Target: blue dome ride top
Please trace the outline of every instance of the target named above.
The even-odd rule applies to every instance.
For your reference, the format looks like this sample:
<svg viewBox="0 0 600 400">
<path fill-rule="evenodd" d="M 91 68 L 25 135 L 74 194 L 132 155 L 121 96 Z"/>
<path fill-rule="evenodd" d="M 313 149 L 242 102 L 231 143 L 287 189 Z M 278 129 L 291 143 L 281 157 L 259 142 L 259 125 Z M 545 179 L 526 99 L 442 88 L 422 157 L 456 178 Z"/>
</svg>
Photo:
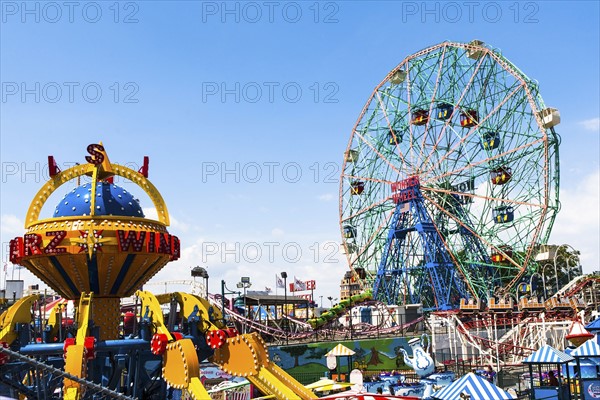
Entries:
<svg viewBox="0 0 600 400">
<path fill-rule="evenodd" d="M 134 198 L 132 194 L 128 192 L 123 188 L 107 182 L 98 182 L 96 190 L 95 215 L 108 215 L 134 217 L 145 217 L 138 200 Z M 92 192 L 91 183 L 86 183 L 74 189 L 65 195 L 56 208 L 53 217 L 82 216 L 90 215 L 90 207 Z"/>
</svg>

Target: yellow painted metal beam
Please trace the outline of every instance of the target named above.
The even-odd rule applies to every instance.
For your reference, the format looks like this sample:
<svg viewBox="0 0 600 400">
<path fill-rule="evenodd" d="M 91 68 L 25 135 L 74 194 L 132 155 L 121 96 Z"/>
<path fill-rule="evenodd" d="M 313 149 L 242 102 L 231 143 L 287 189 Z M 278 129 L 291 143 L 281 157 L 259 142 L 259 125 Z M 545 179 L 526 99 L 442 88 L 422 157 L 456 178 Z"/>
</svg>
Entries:
<svg viewBox="0 0 600 400">
<path fill-rule="evenodd" d="M 141 302 L 141 313 L 142 317 L 148 313 L 152 320 L 154 330 L 153 333 L 165 334 L 170 342 L 173 340 L 173 336 L 171 334 L 168 330 L 164 322 L 164 318 L 160 304 L 156 296 L 154 296 L 151 292 L 138 290 L 135 295 L 140 298 Z"/>
<path fill-rule="evenodd" d="M 229 374 L 236 376 L 244 377 L 266 394 L 273 395 L 280 400 L 295 400 L 318 399 L 316 395 L 293 378 L 282 369 L 270 361 L 265 343 L 257 333 L 251 333 L 227 339 L 225 344 L 215 351 L 212 361 Z"/>
<path fill-rule="evenodd" d="M 89 321 L 91 310 L 93 293 L 82 293 L 81 295 L 76 318 L 78 328 L 76 333 L 75 344 L 68 346 L 65 359 L 65 372 L 80 378 L 85 378 L 87 374 L 87 364 L 85 344 L 85 340 L 88 335 Z M 65 377 L 64 382 L 64 400 L 77 400 L 81 398 L 84 390 L 80 384 Z"/>
<path fill-rule="evenodd" d="M 210 396 L 202 384 L 199 378 L 200 371 L 198 357 L 194 343 L 189 339 L 185 339 L 175 340 L 164 323 L 164 319 L 160 305 L 170 302 L 172 295 L 161 295 L 155 296 L 151 293 L 146 291 L 139 291 L 135 293 L 140 299 L 142 303 L 142 315 L 149 314 L 152 319 L 154 329 L 154 333 L 163 334 L 167 336 L 169 342 L 163 355 L 163 362 L 162 375 L 165 380 L 170 386 L 186 391 L 189 396 L 193 399 L 198 400 L 210 399 Z"/>
<path fill-rule="evenodd" d="M 52 194 L 62 185 L 72 180 L 85 175 L 92 176 L 97 167 L 92 164 L 88 163 L 81 165 L 77 165 L 59 173 L 47 181 L 37 193 L 30 204 L 25 223 L 25 229 L 39 222 L 39 215 L 45 203 Z M 111 164 L 112 170 L 112 174 L 126 178 L 136 184 L 147 193 L 156 209 L 158 214 L 158 221 L 167 226 L 170 224 L 170 220 L 168 210 L 165 202 L 157 188 L 146 178 L 138 172 L 124 166 L 116 164 Z M 95 184 L 91 187 L 95 191 Z"/>
<path fill-rule="evenodd" d="M 62 313 L 67 306 L 68 302 L 67 300 L 62 300 L 55 304 L 50 313 L 47 324 L 50 328 L 49 335 L 50 340 L 52 340 L 58 336 L 61 320 Z"/>
<path fill-rule="evenodd" d="M 188 318 L 193 313 L 197 310 L 202 326 L 198 327 L 201 332 L 205 332 L 209 330 L 220 329 L 226 328 L 222 323 L 223 318 L 220 310 L 211 306 L 207 300 L 198 296 L 192 294 L 180 292 L 176 292 L 172 294 L 174 295 L 180 305 L 181 311 L 184 318 Z M 211 322 L 210 318 L 209 309 L 213 309 Z"/>
<path fill-rule="evenodd" d="M 17 339 L 16 324 L 21 323 L 31 323 L 31 310 L 33 303 L 39 299 L 39 295 L 31 295 L 22 298 L 15 303 L 0 316 L 0 342 L 5 342 L 10 344 Z"/>
</svg>

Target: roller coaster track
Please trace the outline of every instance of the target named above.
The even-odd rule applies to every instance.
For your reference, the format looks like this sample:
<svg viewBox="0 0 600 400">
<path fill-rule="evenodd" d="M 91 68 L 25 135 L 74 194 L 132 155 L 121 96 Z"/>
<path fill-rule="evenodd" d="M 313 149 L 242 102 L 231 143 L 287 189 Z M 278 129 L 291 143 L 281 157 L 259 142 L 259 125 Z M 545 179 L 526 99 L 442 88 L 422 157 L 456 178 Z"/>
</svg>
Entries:
<svg viewBox="0 0 600 400">
<path fill-rule="evenodd" d="M 334 338 L 342 338 L 348 336 L 350 332 L 349 327 L 339 326 L 334 326 L 337 320 L 349 315 L 350 309 L 339 315 L 327 325 L 314 330 L 308 323 L 286 315 L 284 319 L 268 321 L 275 326 L 267 325 L 265 321 L 257 321 L 246 317 L 228 308 L 222 309 L 222 302 L 217 296 L 209 294 L 209 302 L 223 312 L 231 322 L 245 326 L 248 331 L 257 331 L 264 335 L 269 336 L 280 341 L 305 341 L 313 337 Z M 391 335 L 400 331 L 405 331 L 424 321 L 422 317 L 408 323 L 394 326 L 387 320 L 392 317 L 382 318 L 380 325 L 375 325 L 364 323 L 354 324 L 352 327 L 352 335 L 356 337 L 366 337 Z M 369 301 L 356 306 L 365 306 L 369 305 L 379 307 L 385 307 L 383 303 L 377 302 Z M 289 325 L 287 331 L 283 325 L 286 318 Z"/>
<path fill-rule="evenodd" d="M 580 293 L 588 284 L 600 283 L 600 276 L 596 275 L 583 275 L 585 276 L 580 276 L 576 278 L 563 288 L 559 293 L 568 297 L 570 297 Z"/>
<path fill-rule="evenodd" d="M 270 338 L 281 343 L 291 341 L 304 341 L 314 338 L 332 339 L 334 340 L 347 338 L 350 334 L 354 337 L 376 337 L 391 335 L 413 329 L 425 319 L 422 317 L 407 323 L 397 325 L 393 323 L 392 313 L 384 303 L 371 300 L 355 304 L 352 309 L 356 310 L 363 306 L 369 306 L 378 310 L 379 315 L 384 316 L 379 319 L 377 324 L 359 323 L 353 324 L 351 333 L 349 327 L 338 323 L 339 319 L 349 319 L 350 310 L 346 309 L 326 324 L 316 329 L 312 328 L 308 323 L 288 315 L 278 319 L 258 320 L 246 317 L 235 311 L 223 306 L 221 298 L 217 295 L 209 293 L 208 300 L 212 306 L 221 310 L 228 320 L 239 328 L 245 328 L 247 332 L 254 331 L 261 333 L 266 339 Z M 176 280 L 168 281 L 149 282 L 145 286 L 163 286 L 167 292 L 177 285 L 191 287 L 193 293 L 205 297 L 206 289 L 202 282 L 190 280 Z"/>
<path fill-rule="evenodd" d="M 506 364 L 517 363 L 536 349 L 550 341 L 559 346 L 565 339 L 573 319 L 577 313 L 577 309 L 562 312 L 545 310 L 538 312 L 514 312 L 510 314 L 484 312 L 477 314 L 462 314 L 456 311 L 435 313 L 434 317 L 442 318 L 447 325 L 456 327 L 457 337 L 463 347 L 468 345 L 479 352 L 480 357 L 474 357 L 473 361 L 482 357 L 492 361 Z M 577 277 L 559 292 L 560 296 L 571 297 L 580 295 L 588 286 L 600 283 L 600 275 Z M 507 329 L 500 338 L 494 339 L 496 329 Z M 485 333 L 487 337 L 480 336 Z"/>
</svg>

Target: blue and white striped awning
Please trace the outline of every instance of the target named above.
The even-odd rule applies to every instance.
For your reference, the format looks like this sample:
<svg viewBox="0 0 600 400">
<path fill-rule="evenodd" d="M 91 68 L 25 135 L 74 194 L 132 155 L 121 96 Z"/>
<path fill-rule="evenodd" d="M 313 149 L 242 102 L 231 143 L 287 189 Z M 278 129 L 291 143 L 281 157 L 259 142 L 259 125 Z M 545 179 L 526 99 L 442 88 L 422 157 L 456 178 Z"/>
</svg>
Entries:
<svg viewBox="0 0 600 400">
<path fill-rule="evenodd" d="M 491 400 L 514 399 L 510 394 L 481 377 L 473 373 L 469 373 L 453 383 L 441 390 L 433 393 L 432 397 L 435 399 L 446 400 L 455 400 L 460 398 L 460 394 L 463 393 L 468 394 L 472 400 Z"/>
<path fill-rule="evenodd" d="M 561 364 L 569 362 L 574 360 L 574 358 L 561 351 L 557 350 L 550 346 L 545 345 L 521 362 L 523 363 L 540 364 Z"/>
<path fill-rule="evenodd" d="M 591 332 L 595 332 L 600 331 L 600 318 L 597 319 L 591 322 L 587 325 L 586 324 L 585 329 Z"/>
<path fill-rule="evenodd" d="M 600 357 L 600 346 L 593 340 L 588 340 L 580 346 L 571 353 L 572 357 L 585 357 L 596 356 Z"/>
</svg>

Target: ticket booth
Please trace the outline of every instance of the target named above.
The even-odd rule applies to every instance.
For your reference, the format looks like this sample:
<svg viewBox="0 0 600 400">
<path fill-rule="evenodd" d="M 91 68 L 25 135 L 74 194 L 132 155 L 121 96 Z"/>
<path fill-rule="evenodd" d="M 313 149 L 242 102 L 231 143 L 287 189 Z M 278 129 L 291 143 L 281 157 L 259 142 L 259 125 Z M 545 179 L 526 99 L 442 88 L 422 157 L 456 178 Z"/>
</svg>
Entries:
<svg viewBox="0 0 600 400">
<path fill-rule="evenodd" d="M 584 400 L 594 400 L 600 398 L 600 347 L 595 339 L 590 339 L 574 350 L 571 354 L 576 360 L 576 368 L 575 372 L 577 380 L 575 381 L 578 385 L 580 398 Z"/>
<path fill-rule="evenodd" d="M 569 383 L 571 380 L 570 372 L 567 367 L 565 376 L 561 374 L 562 366 L 575 360 L 575 358 L 548 345 L 545 345 L 521 362 L 529 367 L 529 400 L 572 400 L 571 389 Z M 549 379 L 550 371 L 554 374 L 558 382 L 553 384 Z"/>
</svg>

